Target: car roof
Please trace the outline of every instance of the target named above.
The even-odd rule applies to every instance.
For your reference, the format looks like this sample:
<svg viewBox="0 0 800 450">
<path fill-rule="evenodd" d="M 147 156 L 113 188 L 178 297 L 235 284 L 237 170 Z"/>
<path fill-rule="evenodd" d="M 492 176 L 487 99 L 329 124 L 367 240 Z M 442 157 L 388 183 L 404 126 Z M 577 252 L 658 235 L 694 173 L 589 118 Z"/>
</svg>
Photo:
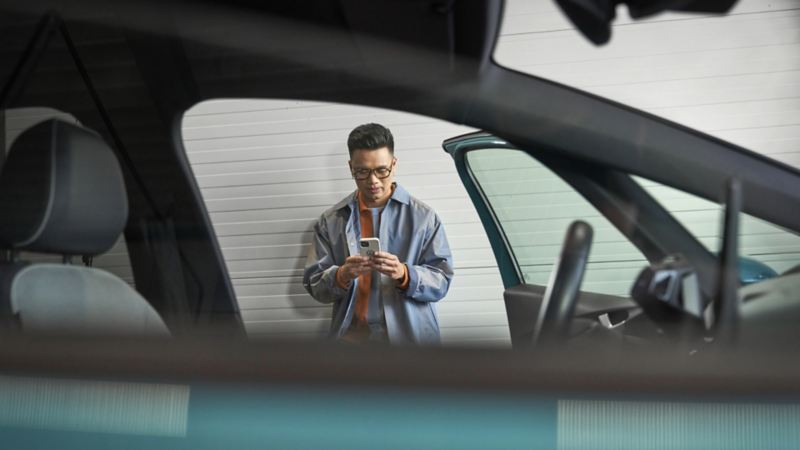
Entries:
<svg viewBox="0 0 800 450">
<path fill-rule="evenodd" d="M 261 2 L 183 1 L 151 2 L 118 1 L 110 3 L 87 0 L 64 2 L 37 0 L 22 3 L 4 0 L 0 7 L 26 16 L 29 21 L 54 10 L 74 40 L 74 52 L 90 67 L 107 54 L 119 59 L 119 67 L 93 70 L 91 78 L 99 91 L 115 89 L 122 98 L 144 92 L 149 95 L 128 100 L 127 111 L 133 118 L 114 119 L 117 123 L 140 130 L 121 140 L 141 138 L 141 128 L 157 130 L 171 147 L 183 111 L 203 100 L 215 98 L 287 98 L 352 103 L 408 111 L 486 130 L 525 148 L 543 149 L 648 178 L 721 203 L 725 186 L 731 176 L 739 177 L 745 193 L 741 210 L 793 230 L 800 230 L 800 216 L 791 212 L 800 208 L 800 171 L 721 140 L 623 105 L 563 85 L 503 68 L 491 60 L 504 7 L 502 1 L 444 2 L 438 0 L 353 2 L 299 1 Z M 68 102 L 43 95 L 35 98 L 73 113 Z M 21 30 L 19 20 L 4 26 L 5 31 Z"/>
</svg>

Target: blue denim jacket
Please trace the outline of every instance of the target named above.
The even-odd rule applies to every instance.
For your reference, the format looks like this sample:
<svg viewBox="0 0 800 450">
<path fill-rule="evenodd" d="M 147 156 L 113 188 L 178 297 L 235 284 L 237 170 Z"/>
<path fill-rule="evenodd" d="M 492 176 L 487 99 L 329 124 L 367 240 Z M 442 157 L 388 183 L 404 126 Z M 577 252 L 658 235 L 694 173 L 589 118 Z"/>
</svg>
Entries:
<svg viewBox="0 0 800 450">
<path fill-rule="evenodd" d="M 382 250 L 392 253 L 409 267 L 409 287 L 401 292 L 396 286 L 396 282 L 386 275 L 380 274 L 380 292 L 390 343 L 437 344 L 440 339 L 436 302 L 446 296 L 453 274 L 452 256 L 441 221 L 430 207 L 413 197 L 401 185 L 396 185 L 394 192 L 382 213 L 379 232 Z M 303 277 L 304 288 L 319 302 L 334 304 L 330 335 L 335 338 L 341 337 L 349 327 L 354 313 L 355 295 L 358 280 L 354 280 L 348 289 L 339 288 L 335 282 L 336 271 L 349 255 L 356 255 L 361 234 L 357 197 L 355 192 L 323 213 L 314 228 L 314 235 Z"/>
</svg>

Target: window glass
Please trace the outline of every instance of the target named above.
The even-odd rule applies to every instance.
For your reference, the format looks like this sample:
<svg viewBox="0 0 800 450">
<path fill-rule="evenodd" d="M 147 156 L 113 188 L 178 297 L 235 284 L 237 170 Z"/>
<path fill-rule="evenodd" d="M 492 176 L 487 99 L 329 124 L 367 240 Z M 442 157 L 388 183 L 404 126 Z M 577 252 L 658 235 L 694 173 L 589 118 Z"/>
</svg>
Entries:
<svg viewBox="0 0 800 450">
<path fill-rule="evenodd" d="M 587 201 L 556 175 L 525 152 L 507 149 L 489 148 L 469 152 L 466 157 L 469 167 L 494 212 L 506 236 L 522 272 L 524 281 L 530 284 L 546 285 L 554 263 L 559 254 L 565 233 L 570 223 L 579 219 L 589 223 L 595 231 L 589 259 L 581 290 L 628 297 L 631 284 L 643 267 L 648 263 L 639 250 L 632 244 L 604 217 Z"/>
<path fill-rule="evenodd" d="M 182 126 L 183 144 L 214 228 L 235 291 L 246 331 L 251 338 L 320 339 L 327 335 L 331 321 L 331 305 L 314 300 L 301 285 L 314 225 L 322 213 L 353 192 L 356 186 L 348 165 L 347 136 L 355 126 L 372 121 L 387 126 L 394 135 L 397 183 L 436 211 L 444 225 L 455 265 L 455 274 L 446 297 L 436 304 L 443 345 L 468 346 L 509 346 L 510 340 L 499 271 L 481 223 L 457 173 L 452 158 L 440 148 L 444 139 L 474 130 L 441 120 L 392 110 L 340 103 L 266 99 L 215 100 L 200 103 L 185 113 Z"/>
<path fill-rule="evenodd" d="M 655 198 L 711 252 L 716 253 L 721 249 L 722 237 L 723 206 L 676 189 L 643 178 L 632 177 Z M 747 214 L 740 214 L 739 255 L 752 261 L 764 264 L 779 274 L 800 264 L 800 236 L 792 232 L 763 220 Z M 744 281 L 750 280 L 746 272 L 742 274 Z"/>
</svg>

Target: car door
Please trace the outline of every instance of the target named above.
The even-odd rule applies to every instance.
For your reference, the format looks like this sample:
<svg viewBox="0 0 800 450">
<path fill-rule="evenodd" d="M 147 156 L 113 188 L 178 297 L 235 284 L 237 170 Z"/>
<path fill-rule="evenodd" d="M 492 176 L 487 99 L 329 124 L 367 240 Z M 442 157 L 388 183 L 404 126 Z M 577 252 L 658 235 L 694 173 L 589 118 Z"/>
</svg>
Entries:
<svg viewBox="0 0 800 450">
<path fill-rule="evenodd" d="M 698 296 L 704 309 L 718 297 L 718 278 L 721 268 L 716 246 L 720 239 L 722 206 L 688 193 L 680 185 L 670 186 L 644 179 L 611 166 L 542 148 L 519 149 L 504 139 L 480 132 L 448 139 L 442 144 L 454 160 L 460 177 L 477 211 L 491 243 L 505 288 L 504 297 L 512 344 L 517 348 L 531 345 L 543 318 L 542 305 L 548 285 L 553 285 L 555 262 L 560 258 L 564 232 L 576 219 L 588 223 L 594 231 L 594 242 L 590 248 L 581 290 L 576 296 L 571 335 L 593 330 L 612 330 L 615 334 L 651 338 L 658 334 L 659 325 L 649 322 L 630 298 L 642 269 L 679 257 L 687 261 L 698 282 Z M 749 318 L 754 307 L 748 300 L 761 296 L 752 293 L 776 288 L 770 286 L 795 282 L 778 280 L 765 287 L 748 287 L 754 283 L 797 272 L 798 237 L 796 232 L 775 225 L 761 217 L 741 214 L 745 233 L 739 233 L 742 249 L 738 257 L 739 293 L 743 303 L 742 314 Z M 795 301 L 778 295 L 773 303 L 759 301 L 761 310 L 775 303 L 779 317 L 796 310 Z M 787 170 L 776 164 L 775 170 Z M 769 262 L 777 271 L 761 262 Z M 774 321 L 776 315 L 765 315 Z"/>
<path fill-rule="evenodd" d="M 458 173 L 477 211 L 491 244 L 504 285 L 504 299 L 513 347 L 518 348 L 529 346 L 535 335 L 543 299 L 553 267 L 560 254 L 565 231 L 573 221 L 582 220 L 594 229 L 594 240 L 575 312 L 576 318 L 585 320 L 572 333 L 581 333 L 591 328 L 613 329 L 625 321 L 636 309 L 629 297 L 631 283 L 648 260 L 639 249 L 568 183 L 530 154 L 499 138 L 483 133 L 474 133 L 445 141 L 444 148 L 454 159 Z"/>
</svg>

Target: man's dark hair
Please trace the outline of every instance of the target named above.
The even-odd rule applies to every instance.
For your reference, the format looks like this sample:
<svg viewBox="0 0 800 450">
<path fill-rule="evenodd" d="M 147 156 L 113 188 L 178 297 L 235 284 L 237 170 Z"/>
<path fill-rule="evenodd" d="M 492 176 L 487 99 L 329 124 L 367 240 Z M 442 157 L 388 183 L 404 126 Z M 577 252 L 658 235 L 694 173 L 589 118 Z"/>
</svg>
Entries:
<svg viewBox="0 0 800 450">
<path fill-rule="evenodd" d="M 383 147 L 387 147 L 392 155 L 394 154 L 394 141 L 391 131 L 387 128 L 379 124 L 373 123 L 367 123 L 359 126 L 352 130 L 349 135 L 347 143 L 351 159 L 355 150 L 375 150 Z"/>
</svg>

